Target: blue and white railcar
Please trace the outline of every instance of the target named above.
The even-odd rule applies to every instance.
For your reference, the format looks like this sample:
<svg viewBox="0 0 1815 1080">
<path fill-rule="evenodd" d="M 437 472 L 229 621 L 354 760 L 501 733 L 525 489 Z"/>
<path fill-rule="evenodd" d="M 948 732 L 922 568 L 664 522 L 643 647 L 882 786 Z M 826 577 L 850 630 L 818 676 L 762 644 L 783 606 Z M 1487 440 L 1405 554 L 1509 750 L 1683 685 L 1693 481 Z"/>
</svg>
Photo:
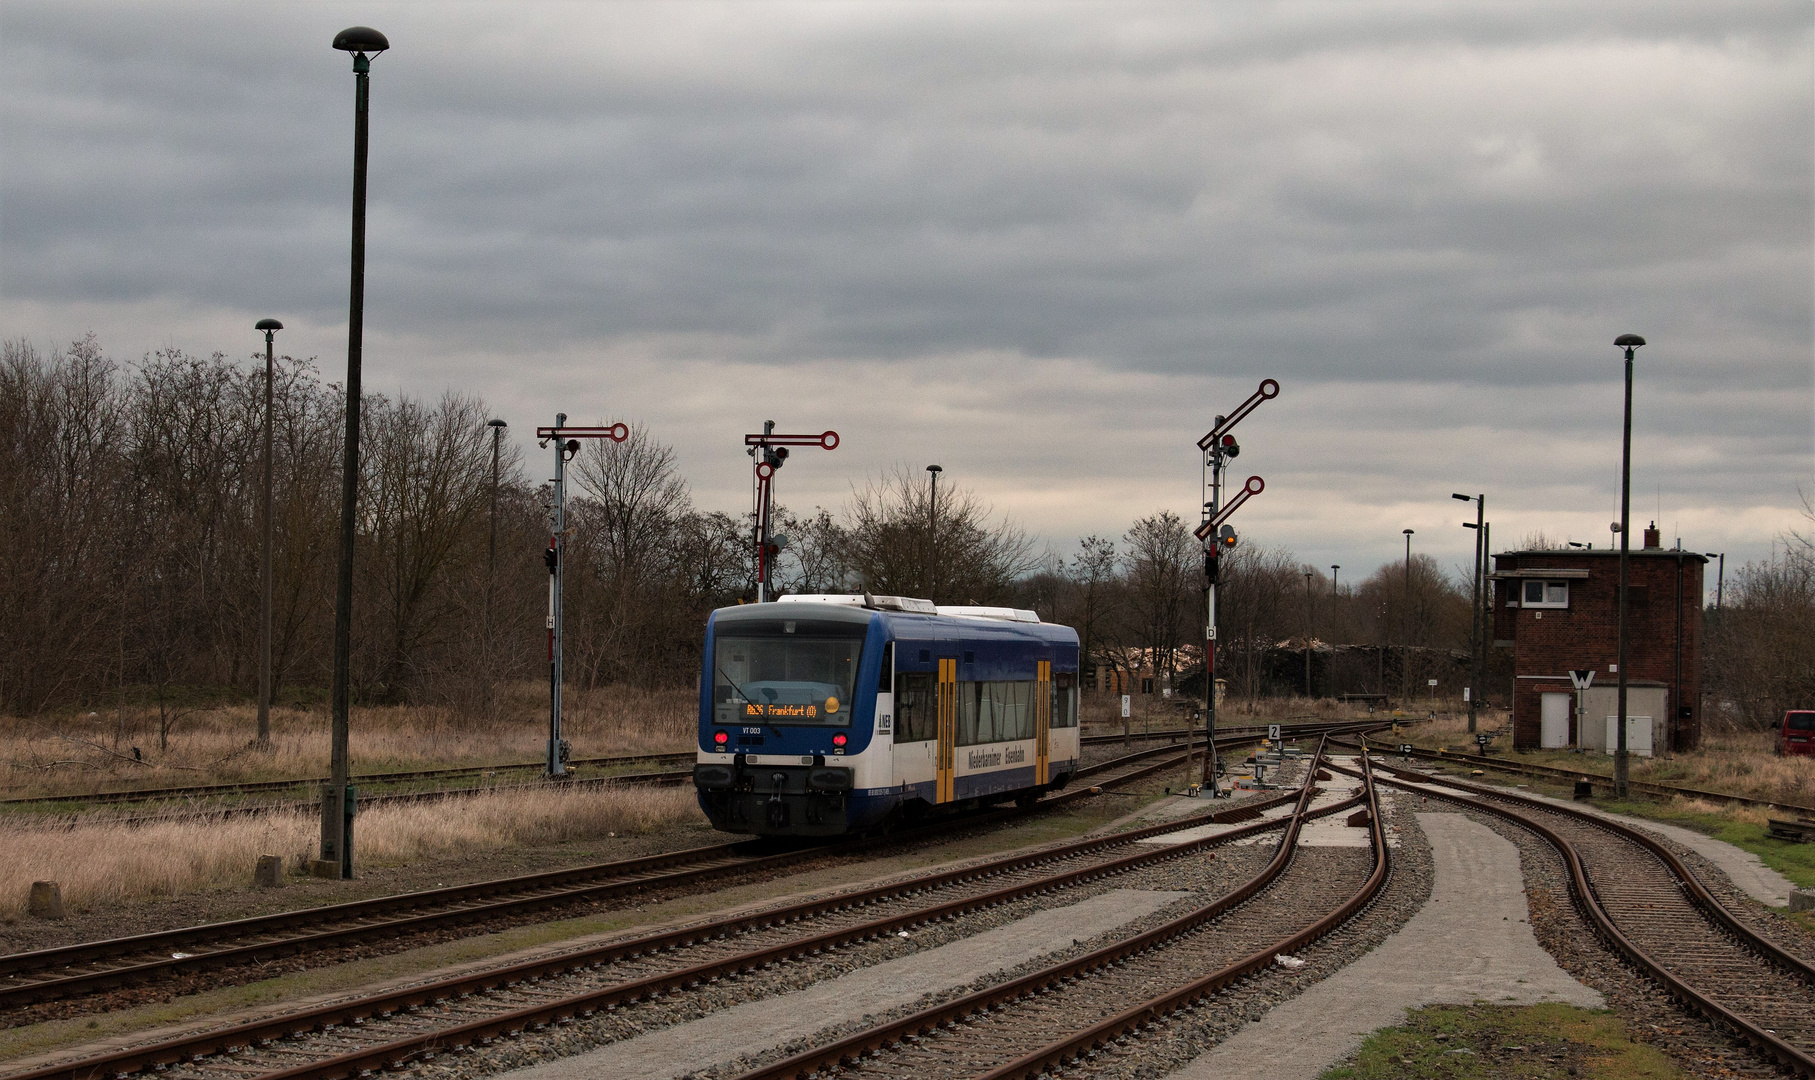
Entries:
<svg viewBox="0 0 1815 1080">
<path fill-rule="evenodd" d="M 1028 801 L 1068 783 L 1078 767 L 1078 635 L 1069 627 L 1041 623 L 1033 612 L 1007 608 L 937 607 L 926 601 L 898 597 L 801 595 L 770 603 L 717 609 L 708 621 L 700 697 L 699 749 L 694 775 L 699 801 L 715 828 L 739 834 L 825 836 L 872 829 L 891 819 L 1014 799 Z"/>
</svg>

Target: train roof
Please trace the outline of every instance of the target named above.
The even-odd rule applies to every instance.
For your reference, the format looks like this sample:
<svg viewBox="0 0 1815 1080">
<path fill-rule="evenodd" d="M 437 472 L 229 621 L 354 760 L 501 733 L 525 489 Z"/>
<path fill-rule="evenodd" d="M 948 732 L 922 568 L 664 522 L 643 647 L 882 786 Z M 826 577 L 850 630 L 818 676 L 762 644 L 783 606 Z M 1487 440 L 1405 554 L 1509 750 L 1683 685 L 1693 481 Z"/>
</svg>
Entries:
<svg viewBox="0 0 1815 1080">
<path fill-rule="evenodd" d="M 1032 610 L 971 605 L 941 606 L 916 598 L 862 594 L 800 594 L 781 597 L 774 604 L 748 605 L 716 609 L 713 621 L 735 622 L 766 618 L 783 618 L 791 614 L 833 622 L 868 623 L 880 617 L 897 633 L 916 637 L 929 630 L 938 629 L 957 636 L 1018 638 L 1076 645 L 1079 636 L 1072 627 L 1042 622 Z"/>
</svg>

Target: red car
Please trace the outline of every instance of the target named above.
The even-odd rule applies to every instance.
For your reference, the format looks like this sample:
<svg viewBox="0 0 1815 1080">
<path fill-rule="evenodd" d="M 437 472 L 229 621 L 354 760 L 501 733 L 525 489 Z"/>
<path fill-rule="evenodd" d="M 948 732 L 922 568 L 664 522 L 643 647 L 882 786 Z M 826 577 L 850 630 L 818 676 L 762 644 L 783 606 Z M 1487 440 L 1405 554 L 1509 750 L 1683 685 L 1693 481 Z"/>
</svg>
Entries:
<svg viewBox="0 0 1815 1080">
<path fill-rule="evenodd" d="M 1779 755 L 1796 755 L 1815 756 L 1815 710 L 1792 710 L 1786 712 L 1778 740 L 1777 751 Z"/>
</svg>

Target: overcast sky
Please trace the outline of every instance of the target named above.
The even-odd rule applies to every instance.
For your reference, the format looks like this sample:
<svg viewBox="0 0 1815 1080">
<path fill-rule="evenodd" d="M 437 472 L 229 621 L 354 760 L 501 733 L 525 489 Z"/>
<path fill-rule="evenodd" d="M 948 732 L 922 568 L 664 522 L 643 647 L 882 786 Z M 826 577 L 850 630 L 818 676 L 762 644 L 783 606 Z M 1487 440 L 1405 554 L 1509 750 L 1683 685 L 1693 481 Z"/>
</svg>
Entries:
<svg viewBox="0 0 1815 1080">
<path fill-rule="evenodd" d="M 280 348 L 344 377 L 353 77 L 332 36 L 353 23 L 379 27 L 394 49 L 373 62 L 365 388 L 431 397 L 450 389 L 482 395 L 522 441 L 540 422 L 639 419 L 677 450 L 700 506 L 737 512 L 748 504 L 747 430 L 840 431 L 837 451 L 799 451 L 778 478 L 783 503 L 835 507 L 881 469 L 936 463 L 1060 553 L 1163 507 L 1197 520 L 1200 436 L 1270 376 L 1283 390 L 1243 422 L 1236 474 L 1268 484 L 1234 519 L 1244 535 L 1356 580 L 1412 545 L 1461 570 L 1473 551 L 1454 492 L 1486 492 L 1497 549 L 1535 532 L 1604 545 L 1618 510 L 1621 361 L 1613 337 L 1638 332 L 1632 513 L 1694 549 L 1756 559 L 1800 519 L 1799 485 L 1815 494 L 1812 11 L 1809 1 L 1660 3 L 770 4 L 37 4 L 0 0 L 0 335 L 50 347 L 92 332 L 121 361 L 161 347 L 251 357 L 258 317 L 281 317 Z"/>
</svg>

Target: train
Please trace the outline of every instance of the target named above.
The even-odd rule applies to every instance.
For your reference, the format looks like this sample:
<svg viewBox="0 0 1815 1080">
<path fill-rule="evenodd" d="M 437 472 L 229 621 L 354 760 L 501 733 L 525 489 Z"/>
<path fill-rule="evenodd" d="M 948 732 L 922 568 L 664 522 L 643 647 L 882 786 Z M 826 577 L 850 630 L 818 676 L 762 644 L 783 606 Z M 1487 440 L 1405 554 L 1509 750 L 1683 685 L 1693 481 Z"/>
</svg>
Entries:
<svg viewBox="0 0 1815 1080">
<path fill-rule="evenodd" d="M 771 602 L 716 609 L 707 621 L 700 683 L 698 752 L 693 777 L 700 806 L 716 830 L 773 837 L 830 837 L 871 832 L 966 808 L 1013 801 L 1026 805 L 1069 782 L 1079 769 L 1079 638 L 1073 628 L 1042 622 L 1034 611 L 1002 607 L 937 606 L 925 599 L 865 594 L 790 595 Z"/>
</svg>

